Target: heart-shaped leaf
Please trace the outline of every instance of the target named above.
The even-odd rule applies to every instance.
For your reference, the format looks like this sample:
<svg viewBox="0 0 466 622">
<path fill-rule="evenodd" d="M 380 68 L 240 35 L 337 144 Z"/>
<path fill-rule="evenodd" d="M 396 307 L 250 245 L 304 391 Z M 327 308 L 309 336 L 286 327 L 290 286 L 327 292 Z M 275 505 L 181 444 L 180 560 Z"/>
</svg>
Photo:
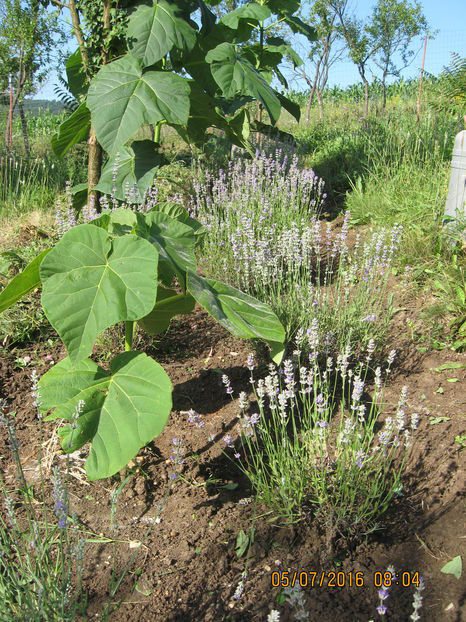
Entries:
<svg viewBox="0 0 466 622">
<path fill-rule="evenodd" d="M 99 142 L 109 153 L 116 153 L 134 134 L 142 125 L 155 123 L 164 119 L 169 123 L 184 125 L 188 122 L 189 108 L 189 85 L 187 80 L 176 74 L 170 72 L 150 71 L 143 73 L 141 61 L 128 53 L 127 55 L 102 67 L 90 85 L 87 99 L 87 103 Z"/>
<path fill-rule="evenodd" d="M 119 236 L 131 234 L 137 223 L 137 217 L 135 212 L 129 209 L 122 208 L 121 208 L 103 212 L 100 216 L 89 223 L 99 227 L 103 229 L 113 236 Z"/>
<path fill-rule="evenodd" d="M 185 273 L 188 269 L 195 270 L 197 265 L 194 250 L 196 241 L 194 233 L 191 227 L 160 212 L 152 211 L 145 215 L 137 214 L 138 223 L 135 229 L 137 235 L 148 240 L 157 249 L 159 256 L 159 278 L 168 288 L 171 284 L 174 276 L 178 277 L 180 284 L 185 288 Z"/>
<path fill-rule="evenodd" d="M 122 201 L 127 200 L 125 189 L 129 188 L 131 203 L 141 203 L 145 193 L 151 186 L 159 168 L 167 160 L 156 149 L 154 141 L 149 140 L 133 141 L 130 147 L 121 147 L 118 156 L 112 155 L 104 167 L 96 190 L 109 195 L 112 193 L 114 185 L 116 188 L 115 197 Z M 117 168 L 116 180 L 114 180 L 114 168 Z"/>
<path fill-rule="evenodd" d="M 28 265 L 22 272 L 16 275 L 0 293 L 0 313 L 10 307 L 27 294 L 40 285 L 41 281 L 39 273 L 39 269 L 42 262 L 46 255 L 51 252 L 51 249 L 46 249 L 31 262 Z"/>
<path fill-rule="evenodd" d="M 198 221 L 190 217 L 188 212 L 182 205 L 166 201 L 158 203 L 148 211 L 155 211 L 166 214 L 172 218 L 181 222 L 188 226 L 193 230 L 196 237 L 196 244 L 198 244 L 206 232 L 205 227 Z"/>
<path fill-rule="evenodd" d="M 244 58 L 232 43 L 223 43 L 207 53 L 205 59 L 211 66 L 212 75 L 226 98 L 232 98 L 239 94 L 249 95 L 262 102 L 270 116 L 273 124 L 277 123 L 281 109 L 281 104 L 274 90 L 261 76 L 248 60 Z"/>
<path fill-rule="evenodd" d="M 172 406 L 170 380 L 161 365 L 143 353 L 129 352 L 116 356 L 110 363 L 110 371 L 106 372 L 91 360 L 82 360 L 75 363 L 68 357 L 49 370 L 39 381 L 42 411 L 55 410 L 48 419 L 64 418 L 72 423 L 61 428 L 60 433 L 63 448 L 68 452 L 72 452 L 88 442 L 92 443 L 86 466 L 87 476 L 92 480 L 111 476 L 125 466 L 137 453 L 144 446 L 163 431 Z M 72 420 L 81 400 L 85 403 L 77 420 Z"/>
<path fill-rule="evenodd" d="M 220 21 L 220 23 L 234 30 L 238 29 L 241 18 L 248 21 L 252 20 L 263 21 L 270 17 L 271 13 L 269 8 L 265 5 L 260 5 L 253 2 L 250 2 L 225 15 Z"/>
<path fill-rule="evenodd" d="M 190 51 L 196 43 L 196 32 L 186 21 L 176 14 L 180 11 L 175 4 L 170 4 L 164 0 L 159 0 L 151 6 L 140 5 L 130 17 L 127 33 L 130 49 L 135 56 L 141 59 L 144 67 L 155 64 L 167 54 L 174 47 L 186 51 Z"/>
<path fill-rule="evenodd" d="M 96 337 L 105 329 L 120 321 L 135 321 L 148 314 L 154 306 L 156 300 L 158 255 L 156 249 L 145 240 L 131 235 L 112 239 L 105 230 L 94 225 L 87 224 L 75 227 L 68 231 L 43 261 L 40 268 L 40 276 L 43 283 L 42 304 L 47 317 L 62 339 L 72 359 L 76 360 L 85 358 L 91 354 Z"/>
<path fill-rule="evenodd" d="M 180 294 L 173 290 L 159 286 L 157 292 L 157 300 L 153 310 L 145 317 L 137 322 L 149 335 L 157 335 L 164 331 L 169 327 L 171 319 L 177 315 L 190 313 L 194 308 L 195 304 L 195 300 L 189 293 L 185 294 Z"/>
<path fill-rule="evenodd" d="M 62 122 L 58 129 L 58 133 L 52 136 L 51 141 L 51 145 L 54 152 L 58 157 L 63 157 L 66 152 L 74 145 L 86 140 L 89 134 L 91 122 L 91 116 L 85 102 L 82 102 L 70 116 Z"/>
<path fill-rule="evenodd" d="M 273 360 L 278 364 L 282 360 L 284 349 L 285 331 L 277 317 L 267 304 L 263 303 L 233 287 L 215 280 L 203 278 L 189 271 L 187 287 L 189 291 L 200 305 L 222 325 L 234 335 L 241 338 L 259 338 L 267 342 L 271 348 Z"/>
</svg>

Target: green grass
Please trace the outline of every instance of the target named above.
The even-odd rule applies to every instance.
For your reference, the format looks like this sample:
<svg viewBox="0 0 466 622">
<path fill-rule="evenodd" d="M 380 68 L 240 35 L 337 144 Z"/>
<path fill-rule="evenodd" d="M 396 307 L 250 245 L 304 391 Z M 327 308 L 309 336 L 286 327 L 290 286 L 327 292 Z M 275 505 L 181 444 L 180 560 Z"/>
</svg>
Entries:
<svg viewBox="0 0 466 622">
<path fill-rule="evenodd" d="M 460 240 L 452 244 L 443 224 L 450 172 L 452 149 L 456 133 L 463 129 L 463 120 L 456 109 L 437 110 L 430 106 L 423 107 L 419 121 L 415 113 L 415 99 L 402 102 L 399 98 L 388 102 L 387 111 L 363 119 L 358 113 L 358 106 L 344 101 L 328 110 L 328 117 L 323 121 L 317 120 L 315 111 L 310 125 L 299 130 L 297 136 L 306 161 L 325 180 L 331 208 L 350 210 L 352 225 L 368 225 L 375 229 L 399 223 L 403 224 L 403 236 L 395 266 L 400 271 L 409 267 L 415 286 L 425 290 L 437 299 L 424 316 L 428 323 L 426 329 L 427 334 L 435 325 L 436 345 L 453 346 L 457 349 L 464 348 L 464 318 L 466 313 L 462 294 L 456 290 L 462 287 L 465 259 Z M 438 287 L 439 277 L 453 274 L 450 278 L 445 277 L 447 284 L 444 289 Z M 452 305 L 451 296 L 457 301 Z"/>
</svg>

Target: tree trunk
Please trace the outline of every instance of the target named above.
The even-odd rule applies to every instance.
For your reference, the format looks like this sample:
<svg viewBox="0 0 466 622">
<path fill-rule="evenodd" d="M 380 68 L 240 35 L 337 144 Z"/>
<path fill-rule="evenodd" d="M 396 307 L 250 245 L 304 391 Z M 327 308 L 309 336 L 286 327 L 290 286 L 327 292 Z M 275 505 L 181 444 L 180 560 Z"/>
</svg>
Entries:
<svg viewBox="0 0 466 622">
<path fill-rule="evenodd" d="M 310 112 L 313 101 L 317 86 L 319 78 L 320 69 L 320 65 L 323 57 L 320 57 L 318 63 L 317 61 L 316 70 L 314 80 L 308 101 L 306 113 L 306 120 L 308 124 L 310 120 Z"/>
<path fill-rule="evenodd" d="M 22 131 L 24 143 L 26 159 L 30 157 L 30 149 L 27 130 L 27 123 L 25 115 L 22 100 L 18 104 L 21 121 Z"/>
<path fill-rule="evenodd" d="M 385 110 L 386 106 L 386 78 L 387 74 L 385 70 L 382 77 L 382 83 L 383 97 L 382 110 Z"/>
<path fill-rule="evenodd" d="M 20 58 L 17 84 L 14 95 L 12 99 L 11 120 L 13 122 L 13 116 L 16 106 L 20 99 L 24 86 L 26 82 L 26 73 L 24 69 L 22 52 Z M 9 115 L 6 122 L 5 139 L 5 143 L 8 150 L 9 146 L 10 120 Z"/>
<path fill-rule="evenodd" d="M 369 84 L 366 78 L 365 77 L 363 78 L 365 93 L 365 111 L 364 115 L 366 119 L 368 117 L 369 109 Z"/>
<path fill-rule="evenodd" d="M 317 89 L 316 92 L 318 102 L 319 110 L 319 116 L 320 120 L 323 120 L 324 115 L 323 111 L 323 107 L 322 96 L 320 89 Z"/>
<path fill-rule="evenodd" d="M 100 213 L 99 196 L 98 191 L 94 190 L 95 186 L 98 184 L 100 177 L 102 165 L 102 148 L 97 139 L 93 125 L 91 125 L 88 143 L 89 147 L 88 170 L 88 203 L 93 195 L 94 199 L 94 205 L 96 210 Z"/>
</svg>

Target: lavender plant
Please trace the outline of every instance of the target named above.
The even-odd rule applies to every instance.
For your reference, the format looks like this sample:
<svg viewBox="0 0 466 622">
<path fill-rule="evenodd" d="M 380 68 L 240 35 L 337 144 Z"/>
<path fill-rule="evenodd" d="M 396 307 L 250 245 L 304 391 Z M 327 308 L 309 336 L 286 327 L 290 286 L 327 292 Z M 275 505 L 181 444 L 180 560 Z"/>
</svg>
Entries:
<svg viewBox="0 0 466 622">
<path fill-rule="evenodd" d="M 406 456 L 412 441 L 412 433 L 418 426 L 418 414 L 413 414 L 409 420 L 406 413 L 407 387 L 403 388 L 395 413 L 382 419 L 382 413 L 388 409 L 383 400 L 384 386 L 394 360 L 395 352 L 391 352 L 384 367 L 376 367 L 373 388 L 368 387 L 368 376 L 373 354 L 373 343 L 363 359 L 350 366 L 351 351 L 349 347 L 334 359 L 329 356 L 323 369 L 317 363 L 319 350 L 318 327 L 315 322 L 307 337 L 310 353 L 305 363 L 301 351 L 295 352 L 295 361 L 286 360 L 280 369 L 271 364 L 267 376 L 258 380 L 254 378 L 252 357 L 248 362 L 255 403 L 249 405 L 246 393 L 238 397 L 239 419 L 236 438 L 224 439 L 226 451 L 250 480 L 258 500 L 268 505 L 283 522 L 290 523 L 300 520 L 311 512 L 332 534 L 356 535 L 365 534 L 379 528 L 381 517 L 402 487 L 401 479 Z M 228 392 L 228 378 L 223 379 Z"/>
<path fill-rule="evenodd" d="M 49 497 L 46 492 L 45 475 L 42 469 L 42 432 L 43 418 L 40 410 L 41 402 L 37 373 L 33 370 L 31 377 L 33 402 L 36 408 L 39 422 L 39 445 L 38 460 L 41 492 L 39 505 L 25 479 L 20 456 L 20 445 L 16 435 L 14 415 L 5 400 L 0 400 L 0 427 L 6 431 L 9 447 L 17 468 L 17 478 L 21 495 L 8 490 L 0 475 L 0 490 L 5 512 L 0 514 L 0 619 L 60 622 L 69 622 L 85 617 L 87 608 L 87 594 L 83 588 L 83 565 L 87 542 L 79 526 L 77 513 L 70 511 L 68 487 L 70 482 L 70 458 L 68 454 L 64 471 L 58 466 L 54 466 L 51 480 L 52 486 L 53 512 L 48 512 Z M 117 572 L 115 567 L 116 549 L 114 545 L 113 570 L 109 583 L 108 598 L 102 608 L 102 619 L 106 619 L 109 612 L 117 609 L 116 595 L 124 578 L 134 566 L 136 553 L 132 555 L 121 571 Z M 126 477 L 117 490 L 113 491 L 110 518 L 115 528 L 115 506 L 117 498 L 130 476 Z M 156 522 L 160 522 L 160 514 L 171 490 L 171 484 L 158 509 Z M 77 429 L 76 423 L 84 407 L 84 403 L 79 403 L 72 424 Z M 152 524 L 142 538 L 143 542 L 151 532 Z"/>
<path fill-rule="evenodd" d="M 299 329 L 317 318 L 322 332 L 321 337 L 327 337 L 327 350 L 342 351 L 349 336 L 353 345 L 360 344 L 363 349 L 374 335 L 381 344 L 392 312 L 386 294 L 386 284 L 399 244 L 401 229 L 396 224 L 391 231 L 383 230 L 374 234 L 363 245 L 358 235 L 351 251 L 347 242 L 350 214 L 346 213 L 341 231 L 335 231 L 329 222 L 325 226 L 317 217 L 325 199 L 324 184 L 311 169 L 301 170 L 296 154 L 290 159 L 278 150 L 273 155 L 257 152 L 255 159 L 230 161 L 226 171 L 220 170 L 215 177 L 207 170 L 203 181 L 194 184 L 195 193 L 189 212 L 202 223 L 207 231 L 203 249 L 203 267 L 210 276 L 223 275 L 233 285 L 269 304 L 284 325 L 288 340 L 294 339 Z"/>
<path fill-rule="evenodd" d="M 12 619 L 45 620 L 75 620 L 77 616 L 85 614 L 87 598 L 82 589 L 82 574 L 85 540 L 81 537 L 75 520 L 67 523 L 69 511 L 67 491 L 68 468 L 64 479 L 59 467 L 54 468 L 52 480 L 55 519 L 51 518 L 46 506 L 40 444 L 38 463 L 40 467 L 43 513 L 39 514 L 23 472 L 20 456 L 20 447 L 15 431 L 14 413 L 10 412 L 8 404 L 2 399 L 0 422 L 7 432 L 11 452 L 17 466 L 17 477 L 22 497 L 8 491 L 1 477 L 0 484 L 6 512 L 6 519 L 0 515 L 0 599 L 2 603 L 2 612 Z M 38 408 L 37 378 L 33 373 L 33 401 Z M 39 416 L 39 425 L 42 426 L 42 417 Z"/>
</svg>

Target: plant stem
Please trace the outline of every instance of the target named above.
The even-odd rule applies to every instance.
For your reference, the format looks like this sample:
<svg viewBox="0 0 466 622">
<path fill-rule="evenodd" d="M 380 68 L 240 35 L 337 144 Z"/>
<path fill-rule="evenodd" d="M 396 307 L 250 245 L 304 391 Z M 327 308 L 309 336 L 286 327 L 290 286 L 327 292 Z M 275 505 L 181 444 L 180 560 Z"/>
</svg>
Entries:
<svg viewBox="0 0 466 622">
<path fill-rule="evenodd" d="M 154 137 L 153 139 L 155 143 L 159 144 L 160 142 L 160 137 L 161 123 L 159 122 L 157 123 L 156 124 L 154 130 Z"/>
<path fill-rule="evenodd" d="M 134 330 L 134 322 L 132 321 L 126 321 L 125 324 L 125 351 L 131 351 L 132 347 Z"/>
</svg>

